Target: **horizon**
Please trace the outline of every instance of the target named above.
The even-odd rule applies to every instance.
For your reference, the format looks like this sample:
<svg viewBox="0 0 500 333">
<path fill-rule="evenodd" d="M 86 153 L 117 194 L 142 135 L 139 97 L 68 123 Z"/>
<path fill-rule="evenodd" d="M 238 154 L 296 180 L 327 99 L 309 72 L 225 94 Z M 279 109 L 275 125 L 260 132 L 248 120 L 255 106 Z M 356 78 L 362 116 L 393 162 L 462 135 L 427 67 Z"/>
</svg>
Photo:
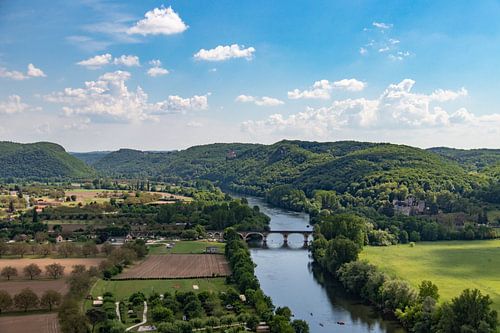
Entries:
<svg viewBox="0 0 500 333">
<path fill-rule="evenodd" d="M 487 148 L 483 147 L 475 148 L 460 148 L 449 146 L 439 146 L 421 147 L 404 144 L 400 144 L 391 142 L 350 140 L 322 141 L 314 140 L 287 139 L 283 139 L 270 143 L 246 142 L 239 142 L 235 141 L 231 142 L 211 142 L 179 148 L 168 149 L 141 149 L 122 146 L 116 149 L 91 150 L 83 151 L 74 151 L 69 149 L 62 144 L 57 142 L 44 141 L 24 142 L 16 142 L 5 140 L 0 141 L 0 143 L 4 142 L 18 144 L 26 144 L 49 143 L 56 144 L 64 148 L 66 152 L 71 153 L 110 153 L 122 150 L 132 150 L 144 152 L 162 153 L 169 152 L 182 151 L 194 147 L 220 144 L 224 144 L 228 145 L 233 144 L 242 144 L 265 145 L 267 146 L 277 144 L 284 141 L 291 141 L 323 143 L 350 142 L 381 144 L 401 145 L 426 150 L 442 148 L 468 151 L 479 150 L 500 150 L 500 147 L 496 148 Z"/>
<path fill-rule="evenodd" d="M 202 1 L 149 1 L 82 0 L 69 3 L 59 0 L 47 4 L 38 0 L 26 7 L 23 2 L 5 2 L 0 5 L 0 25 L 2 49 L 0 56 L 0 140 L 20 142 L 46 141 L 63 143 L 69 151 L 114 150 L 123 147 L 144 150 L 169 150 L 216 142 L 238 141 L 267 144 L 281 140 L 390 142 L 418 147 L 493 148 L 500 139 L 500 99 L 497 79 L 500 75 L 500 21 L 500 3 L 486 0 L 479 5 L 465 1 L 431 3 L 404 3 L 396 0 L 365 3 L 319 1 L 305 10 L 302 1 L 269 3 L 265 1 L 237 2 L 220 1 L 210 5 Z"/>
</svg>

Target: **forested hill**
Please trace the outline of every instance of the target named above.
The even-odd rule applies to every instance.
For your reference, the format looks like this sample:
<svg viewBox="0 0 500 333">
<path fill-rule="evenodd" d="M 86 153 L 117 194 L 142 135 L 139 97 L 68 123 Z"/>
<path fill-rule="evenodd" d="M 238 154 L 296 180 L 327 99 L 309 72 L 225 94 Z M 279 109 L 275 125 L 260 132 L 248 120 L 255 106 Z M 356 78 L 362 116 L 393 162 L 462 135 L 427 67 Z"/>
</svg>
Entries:
<svg viewBox="0 0 500 333">
<path fill-rule="evenodd" d="M 456 149 L 444 147 L 436 147 L 428 149 L 428 150 L 437 154 L 447 159 L 458 162 L 461 165 L 467 170 L 472 171 L 481 171 L 485 169 L 490 168 L 495 165 L 500 165 L 500 149 L 472 149 L 470 150 Z"/>
<path fill-rule="evenodd" d="M 470 152 L 441 148 L 427 150 L 401 145 L 347 141 L 321 143 L 313 142 L 284 140 L 271 145 L 249 144 L 213 144 L 192 147 L 186 150 L 167 152 L 147 152 L 125 149 L 108 154 L 96 161 L 93 166 L 101 175 L 111 177 L 151 177 L 171 181 L 186 179 L 205 178 L 227 188 L 256 195 L 263 195 L 270 189 L 279 185 L 290 185 L 296 189 L 303 190 L 309 197 L 318 189 L 331 190 L 356 197 L 383 198 L 393 197 L 398 193 L 412 193 L 421 196 L 429 192 L 447 191 L 459 194 L 469 193 L 487 181 L 488 177 L 471 173 L 472 169 L 482 171 L 490 170 L 486 165 L 500 159 L 500 151 L 480 151 L 487 153 L 488 158 L 475 159 L 466 155 Z"/>
<path fill-rule="evenodd" d="M 95 171 L 90 167 L 80 160 L 66 152 L 62 146 L 53 143 L 43 142 L 28 144 L 24 144 L 8 142 L 0 142 L 0 178 L 25 178 L 36 179 L 59 178 L 81 178 L 95 176 Z"/>
</svg>

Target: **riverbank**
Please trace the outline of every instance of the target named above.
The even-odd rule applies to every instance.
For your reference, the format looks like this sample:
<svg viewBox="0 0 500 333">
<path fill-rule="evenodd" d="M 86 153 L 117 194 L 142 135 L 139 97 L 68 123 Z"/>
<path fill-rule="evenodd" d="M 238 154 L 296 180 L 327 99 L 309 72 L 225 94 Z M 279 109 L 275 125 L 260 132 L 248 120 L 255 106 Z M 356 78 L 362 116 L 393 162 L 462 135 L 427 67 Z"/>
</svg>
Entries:
<svg viewBox="0 0 500 333">
<path fill-rule="evenodd" d="M 284 248 L 278 247 L 281 242 L 280 235 L 269 237 L 270 248 L 266 249 L 258 248 L 250 248 L 253 261 L 257 264 L 255 273 L 265 294 L 271 297 L 276 306 L 289 306 L 296 318 L 306 320 L 309 324 L 311 333 L 351 332 L 356 333 L 401 333 L 406 332 L 397 322 L 384 317 L 376 308 L 345 292 L 344 288 L 329 279 L 324 279 L 317 271 L 313 270 L 312 261 L 307 250 L 302 249 Z M 270 225 L 271 230 L 308 230 L 309 220 L 308 214 L 289 211 L 270 205 L 260 198 L 245 195 L 250 206 L 258 206 L 262 212 L 271 218 Z M 303 238 L 299 235 L 291 235 L 289 241 L 301 244 Z M 230 194 L 236 198 L 244 195 Z M 338 326 L 337 321 L 346 323 Z"/>
</svg>

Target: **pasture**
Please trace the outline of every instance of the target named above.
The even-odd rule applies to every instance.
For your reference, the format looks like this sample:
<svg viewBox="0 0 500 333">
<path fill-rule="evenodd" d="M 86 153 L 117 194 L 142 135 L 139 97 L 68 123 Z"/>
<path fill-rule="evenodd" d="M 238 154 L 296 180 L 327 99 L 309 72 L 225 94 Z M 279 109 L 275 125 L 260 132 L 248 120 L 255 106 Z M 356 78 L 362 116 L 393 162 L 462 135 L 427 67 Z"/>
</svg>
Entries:
<svg viewBox="0 0 500 333">
<path fill-rule="evenodd" d="M 115 296 L 117 300 L 122 300 L 128 298 L 133 292 L 142 292 L 148 296 L 154 293 L 159 293 L 180 291 L 184 292 L 189 291 L 198 292 L 207 291 L 214 292 L 225 291 L 230 287 L 225 284 L 225 278 L 207 278 L 205 279 L 182 279 L 160 280 L 98 280 L 93 287 L 90 294 L 95 297 L 101 296 L 106 292 L 112 292 Z M 197 285 L 200 289 L 194 289 L 192 285 Z"/>
<path fill-rule="evenodd" d="M 384 247 L 365 247 L 359 259 L 365 259 L 390 275 L 399 277 L 409 282 L 412 286 L 417 287 L 422 280 L 430 280 L 438 286 L 442 300 L 449 300 L 461 293 L 464 288 L 476 288 L 489 295 L 494 302 L 493 307 L 500 312 L 500 240 L 489 240 L 487 241 L 457 241 L 435 242 L 421 242 L 412 247 L 406 244 Z"/>
<path fill-rule="evenodd" d="M 126 270 L 119 275 L 113 278 L 114 280 L 133 279 L 157 279 L 213 277 L 226 276 L 230 275 L 230 271 L 228 263 L 223 255 L 217 255 L 203 254 L 199 255 L 193 254 L 171 254 L 169 255 L 150 255 L 143 261 Z"/>
</svg>

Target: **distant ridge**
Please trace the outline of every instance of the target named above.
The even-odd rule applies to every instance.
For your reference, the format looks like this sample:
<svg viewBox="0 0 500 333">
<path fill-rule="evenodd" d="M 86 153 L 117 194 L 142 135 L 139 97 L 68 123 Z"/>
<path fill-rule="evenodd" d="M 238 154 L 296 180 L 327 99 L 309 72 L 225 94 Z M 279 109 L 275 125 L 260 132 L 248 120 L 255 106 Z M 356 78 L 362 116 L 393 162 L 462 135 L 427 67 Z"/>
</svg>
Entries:
<svg viewBox="0 0 500 333">
<path fill-rule="evenodd" d="M 17 143 L 2 141 L 0 144 L 0 178 L 31 178 L 35 179 L 58 178 L 81 178 L 95 176 L 95 171 L 80 160 L 66 152 L 64 148 L 60 145 L 48 142 L 42 142 L 26 144 Z"/>
</svg>

